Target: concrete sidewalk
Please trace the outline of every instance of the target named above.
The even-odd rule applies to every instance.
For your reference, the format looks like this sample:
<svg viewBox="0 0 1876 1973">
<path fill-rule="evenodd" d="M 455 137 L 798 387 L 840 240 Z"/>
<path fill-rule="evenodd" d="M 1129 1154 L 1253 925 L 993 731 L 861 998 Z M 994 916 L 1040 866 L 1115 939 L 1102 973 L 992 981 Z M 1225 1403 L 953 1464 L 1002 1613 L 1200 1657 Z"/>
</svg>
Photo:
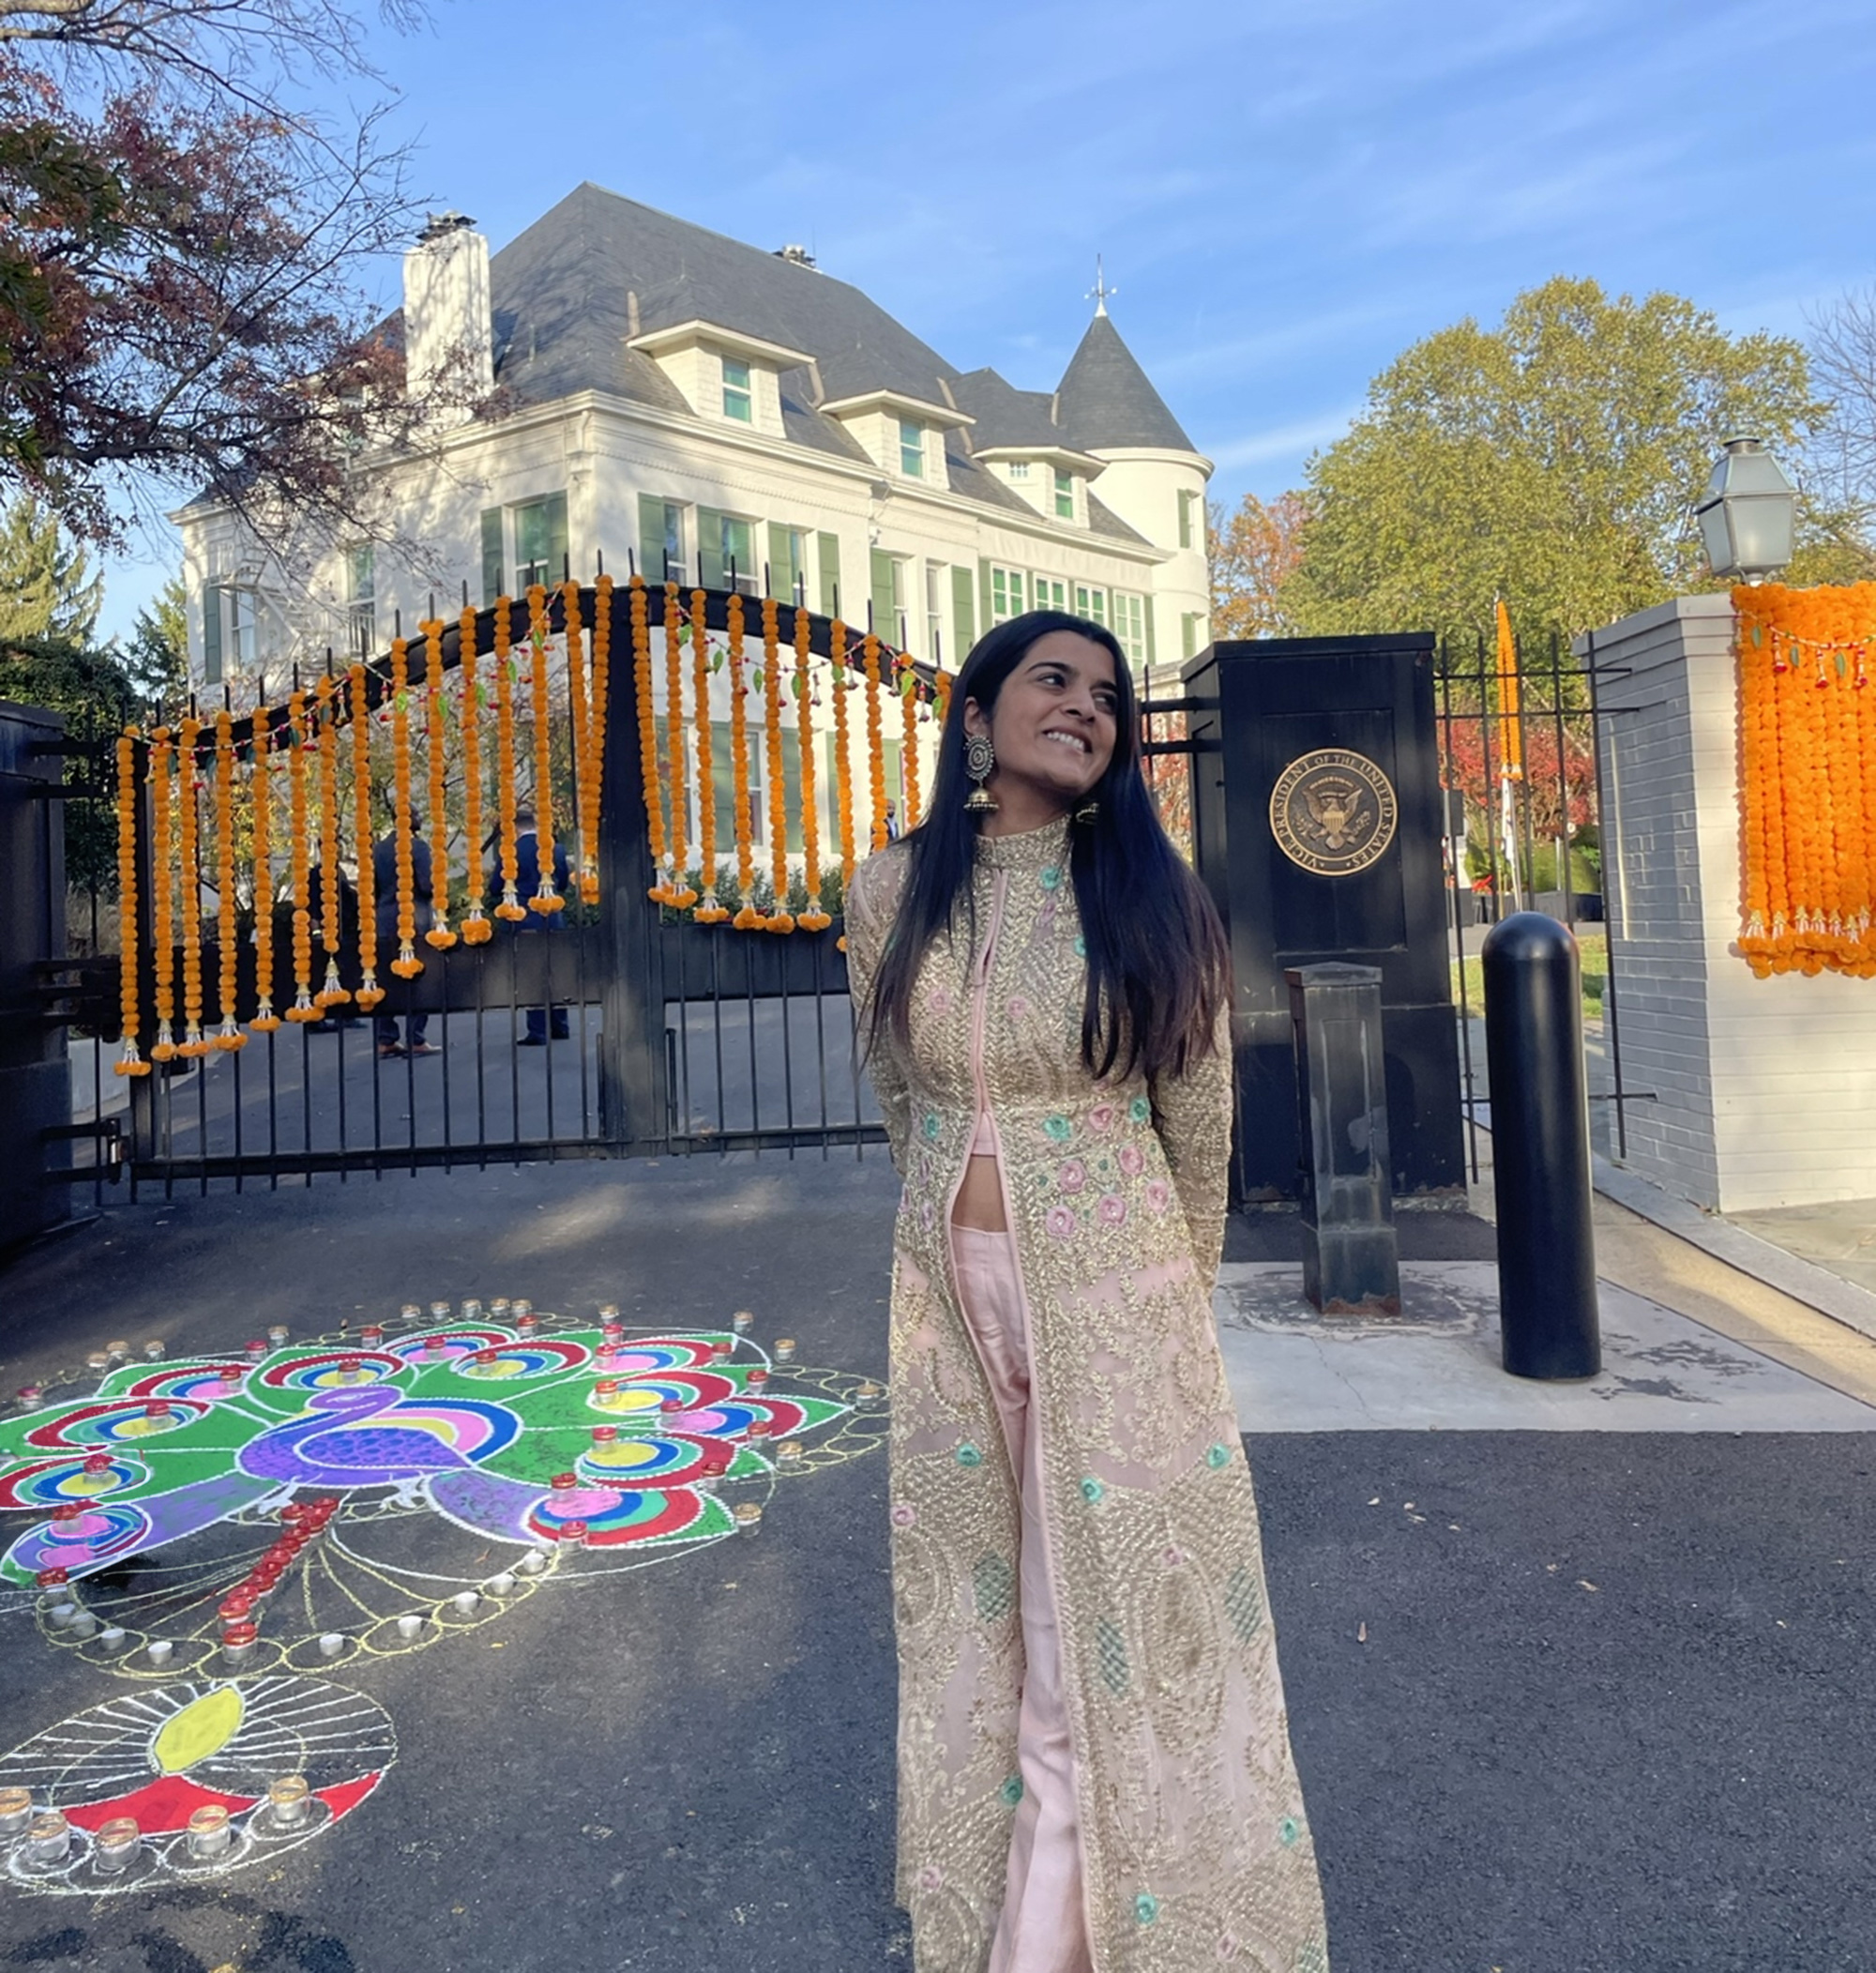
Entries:
<svg viewBox="0 0 1876 1973">
<path fill-rule="evenodd" d="M 538 1578 L 514 1572 L 513 1549 L 395 1493 L 346 1512 L 267 1608 L 262 1641 L 304 1639 L 248 1689 L 231 1727 L 222 1668 L 189 1645 L 271 1538 L 245 1508 L 175 1544 L 174 1560 L 86 1596 L 182 1643 L 167 1668 L 59 1625 L 29 1592 L 0 1593 L 0 1780 L 54 1767 L 96 1800 L 137 1777 L 238 1783 L 276 1758 L 295 1707 L 341 1719 L 354 1794 L 302 1841 L 259 1827 L 227 1868 L 172 1854 L 126 1890 L 8 1863 L 0 1884 L 0 1962 L 66 1973 L 612 1973 L 864 1972 L 911 1963 L 904 1921 L 891 1905 L 894 1692 L 880 1410 L 860 1393 L 885 1373 L 886 1277 L 895 1182 L 882 1155 L 441 1172 L 140 1205 L 44 1244 L 0 1275 L 0 1384 L 77 1400 L 98 1384 L 85 1358 L 117 1340 L 221 1359 L 277 1324 L 325 1360 L 412 1337 L 401 1304 L 523 1296 L 549 1312 L 537 1354 L 614 1301 L 628 1328 L 734 1338 L 727 1360 L 846 1407 L 794 1472 L 734 1479 L 721 1498 L 763 1505 L 761 1533 L 631 1551 L 555 1553 Z M 1876 1965 L 1860 1835 L 1876 1816 L 1876 1743 L 1862 1699 L 1876 1670 L 1868 1626 L 1876 1344 L 1603 1201 L 1597 1222 L 1616 1375 L 1671 1389 L 1525 1387 L 1495 1372 L 1488 1312 L 1491 1229 L 1470 1214 L 1403 1213 L 1410 1277 L 1446 1298 L 1393 1338 L 1310 1337 L 1285 1290 L 1297 1245 L 1294 1218 L 1264 1212 L 1233 1222 L 1222 1314 L 1258 1488 L 1294 1731 L 1325 1877 L 1336 1973 L 1622 1973 Z M 118 1765 L 96 1782 L 73 1753 L 103 1738 Z M 320 1626 L 349 1641 L 322 1659 Z"/>
</svg>

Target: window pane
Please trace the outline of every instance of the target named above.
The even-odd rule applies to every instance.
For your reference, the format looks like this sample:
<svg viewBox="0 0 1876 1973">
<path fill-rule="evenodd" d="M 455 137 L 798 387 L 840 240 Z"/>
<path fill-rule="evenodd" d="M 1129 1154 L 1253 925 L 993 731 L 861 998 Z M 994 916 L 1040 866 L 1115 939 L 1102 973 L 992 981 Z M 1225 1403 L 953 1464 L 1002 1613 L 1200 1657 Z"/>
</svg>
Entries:
<svg viewBox="0 0 1876 1973">
<path fill-rule="evenodd" d="M 1026 480 L 1030 474 L 1030 463 L 1026 461 L 1015 461 L 1009 464 L 1009 476 L 1013 480 Z"/>
<path fill-rule="evenodd" d="M 900 419 L 899 423 L 899 432 L 901 471 L 906 477 L 923 477 L 924 464 L 923 429 L 915 422 Z"/>
<path fill-rule="evenodd" d="M 752 422 L 751 385 L 749 364 L 725 357 L 722 360 L 723 410 L 725 416 L 745 422 Z"/>
<path fill-rule="evenodd" d="M 733 582 L 734 586 L 747 594 L 755 594 L 757 573 L 753 545 L 753 530 L 750 522 L 725 515 L 720 517 L 721 532 L 721 552 L 726 580 Z"/>
<path fill-rule="evenodd" d="M 1058 470 L 1054 476 L 1055 511 L 1058 517 L 1073 519 L 1074 513 L 1073 478 L 1067 472 Z"/>
</svg>

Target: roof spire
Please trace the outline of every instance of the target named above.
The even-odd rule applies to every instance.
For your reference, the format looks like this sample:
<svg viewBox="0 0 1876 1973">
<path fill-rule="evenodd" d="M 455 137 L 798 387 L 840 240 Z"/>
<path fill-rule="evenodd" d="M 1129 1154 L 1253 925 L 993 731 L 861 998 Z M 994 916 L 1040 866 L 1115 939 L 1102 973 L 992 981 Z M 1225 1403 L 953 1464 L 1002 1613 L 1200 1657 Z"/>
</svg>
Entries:
<svg viewBox="0 0 1876 1973">
<path fill-rule="evenodd" d="M 1106 317 L 1108 313 L 1106 303 L 1108 296 L 1118 294 L 1118 289 L 1105 284 L 1102 256 L 1097 251 L 1097 283 L 1085 298 L 1094 298 L 1097 302 L 1096 318 Z"/>
</svg>

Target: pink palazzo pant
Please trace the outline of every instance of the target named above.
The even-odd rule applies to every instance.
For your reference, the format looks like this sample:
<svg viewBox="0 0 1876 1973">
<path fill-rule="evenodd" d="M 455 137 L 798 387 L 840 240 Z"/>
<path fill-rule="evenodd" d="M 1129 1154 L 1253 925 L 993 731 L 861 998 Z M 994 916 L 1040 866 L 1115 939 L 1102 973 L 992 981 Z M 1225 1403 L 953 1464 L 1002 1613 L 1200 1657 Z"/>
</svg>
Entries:
<svg viewBox="0 0 1876 1973">
<path fill-rule="evenodd" d="M 1031 1427 L 1029 1356 L 1014 1236 L 953 1224 L 951 1234 L 962 1313 L 985 1360 L 1021 1500 L 1020 1605 L 1026 1666 L 1019 1721 L 1019 1766 L 1023 1791 L 1013 1823 L 1005 1903 L 990 1957 L 989 1973 L 1092 1973 L 1083 1904 L 1082 1856 L 1075 1794 L 1075 1765 L 1061 1677 L 1059 1632 L 1043 1523 L 1039 1434 Z"/>
</svg>

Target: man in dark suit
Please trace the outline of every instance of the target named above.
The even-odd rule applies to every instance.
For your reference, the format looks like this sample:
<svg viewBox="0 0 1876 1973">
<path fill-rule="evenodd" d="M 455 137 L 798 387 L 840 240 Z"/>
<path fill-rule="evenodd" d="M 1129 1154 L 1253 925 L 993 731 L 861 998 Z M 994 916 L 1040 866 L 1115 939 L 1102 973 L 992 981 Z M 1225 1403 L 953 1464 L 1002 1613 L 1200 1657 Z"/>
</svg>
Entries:
<svg viewBox="0 0 1876 1973">
<path fill-rule="evenodd" d="M 399 938 L 398 849 L 395 833 L 388 833 L 373 845 L 376 935 L 381 945 Z M 397 1017 L 380 1013 L 375 1021 L 379 1058 L 436 1055 L 441 1052 L 425 1040 L 428 1013 L 412 1011 L 405 1018 L 405 1034 L 401 1040 Z M 414 812 L 411 817 L 415 934 L 419 940 L 433 925 L 431 850 L 421 832 L 421 817 Z M 397 981 L 388 982 L 395 993 Z"/>
<path fill-rule="evenodd" d="M 539 842 L 537 819 L 524 808 L 517 812 L 517 891 L 523 904 L 538 891 L 540 873 Z M 562 1005 L 549 1009 L 543 1006 L 526 1009 L 526 1028 L 519 1045 L 546 1046 L 550 1037 L 550 1011 L 552 1018 L 552 1038 L 557 1041 L 571 1039 L 567 1012 Z M 515 928 L 519 933 L 558 933 L 562 928 L 563 913 L 542 914 L 530 911 L 526 919 Z M 564 898 L 568 894 L 570 880 L 569 867 L 564 845 L 556 841 L 553 855 L 553 879 L 556 891 Z"/>
</svg>

